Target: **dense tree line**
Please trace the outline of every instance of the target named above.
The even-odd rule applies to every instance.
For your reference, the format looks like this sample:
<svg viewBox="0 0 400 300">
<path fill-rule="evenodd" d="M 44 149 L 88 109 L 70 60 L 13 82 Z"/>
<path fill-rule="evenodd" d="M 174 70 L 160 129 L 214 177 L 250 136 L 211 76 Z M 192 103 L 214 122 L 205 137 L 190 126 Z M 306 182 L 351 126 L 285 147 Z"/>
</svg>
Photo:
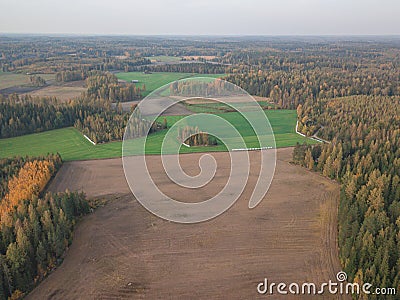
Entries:
<svg viewBox="0 0 400 300">
<path fill-rule="evenodd" d="M 164 118 L 162 122 L 157 120 L 154 123 L 144 117 L 139 110 L 140 109 L 135 109 L 131 115 L 127 123 L 126 131 L 124 136 L 128 139 L 132 139 L 145 136 L 150 133 L 152 133 L 168 128 L 167 118 Z"/>
<path fill-rule="evenodd" d="M 61 158 L 59 154 L 50 154 L 45 157 L 32 158 L 30 157 L 20 157 L 6 158 L 0 159 L 0 199 L 3 199 L 8 192 L 8 183 L 11 178 L 15 176 L 26 162 L 30 162 L 35 159 L 41 161 L 47 160 L 53 163 L 54 166 L 54 170 L 58 170 L 61 166 L 62 162 Z"/>
<path fill-rule="evenodd" d="M 4 248 L 0 256 L 0 277 L 1 281 L 0 290 L 0 299 L 6 299 L 12 295 L 14 299 L 20 298 L 28 292 L 52 270 L 59 263 L 65 251 L 71 242 L 73 228 L 77 218 L 89 212 L 89 207 L 83 194 L 71 193 L 67 192 L 63 194 L 47 194 L 42 197 L 33 196 L 22 203 L 6 216 L 1 231 L 3 235 L 1 243 Z"/>
<path fill-rule="evenodd" d="M 399 70 L 395 68 L 383 69 L 356 69 L 344 70 L 341 68 L 330 68 L 324 69 L 312 68 L 304 70 L 299 70 L 295 68 L 292 70 L 272 70 L 244 71 L 239 69 L 235 73 L 228 75 L 225 79 L 241 87 L 251 94 L 269 98 L 274 102 L 284 108 L 296 109 L 299 104 L 303 104 L 308 99 L 315 99 L 333 98 L 354 95 L 377 95 L 387 96 L 400 95 L 400 74 Z"/>
<path fill-rule="evenodd" d="M 7 98 L 0 99 L 0 123 L 1 127 L 0 134 L 0 138 L 5 138 L 44 131 L 73 126 L 89 137 L 94 143 L 100 143 L 123 139 L 124 131 L 131 113 L 123 111 L 120 103 L 113 109 L 110 101 L 98 98 L 87 98 L 77 99 L 62 103 L 58 103 L 56 99 L 50 98 L 36 98 L 28 96 L 23 96 L 11 95 Z M 135 136 L 143 136 L 146 128 L 150 128 L 150 133 L 165 128 L 166 124 L 162 123 L 147 124 L 138 112 L 132 116 L 131 120 L 135 125 L 131 126 Z"/>
<path fill-rule="evenodd" d="M 55 79 L 58 82 L 64 82 L 77 81 L 86 79 L 87 75 L 88 75 L 87 72 L 86 72 L 82 70 L 77 70 L 73 71 L 68 70 L 64 71 L 56 72 Z"/>
<path fill-rule="evenodd" d="M 295 109 L 307 99 L 314 99 L 333 98 L 354 95 L 374 95 L 391 96 L 400 94 L 399 47 L 398 41 L 365 41 L 361 39 L 356 39 L 351 42 L 323 39 L 317 41 L 293 41 L 289 39 L 284 41 L 271 41 L 266 43 L 266 47 L 256 46 L 261 43 L 255 43 L 248 49 L 238 49 L 227 54 L 223 57 L 219 58 L 219 62 L 232 65 L 228 71 L 229 75 L 226 79 L 240 86 L 253 95 L 269 97 L 276 103 L 283 107 Z"/>
<path fill-rule="evenodd" d="M 71 241 L 73 226 L 76 222 L 76 218 L 90 211 L 84 195 L 75 193 L 53 194 L 49 193 L 42 197 L 41 193 L 48 182 L 62 164 L 60 155 L 50 155 L 41 158 L 22 158 L 4 159 L 0 161 L 0 169 L 2 180 L 2 186 L 7 185 L 2 191 L 0 206 L 0 299 L 6 299 L 10 297 L 14 299 L 21 298 L 27 292 L 53 268 L 58 264 L 60 259 Z"/>
<path fill-rule="evenodd" d="M 117 103 L 115 111 L 110 109 L 88 115 L 82 119 L 77 119 L 74 125 L 80 131 L 87 136 L 95 143 L 101 143 L 113 141 L 122 140 L 125 134 L 127 138 L 131 138 L 142 137 L 150 133 L 153 133 L 167 128 L 168 126 L 167 119 L 165 118 L 161 121 L 157 120 L 152 123 L 144 117 L 138 109 L 136 109 L 136 105 L 132 105 L 130 112 L 124 112 L 122 108 L 121 103 Z"/>
<path fill-rule="evenodd" d="M 32 195 L 38 195 L 45 187 L 56 171 L 55 163 L 49 159 L 39 160 L 27 161 L 19 170 L 17 175 L 9 179 L 7 185 L 9 190 L 2 200 L 0 207 L 0 222 L 2 215 L 6 214 L 10 211 L 22 201 L 25 199 L 29 199 Z"/>
<path fill-rule="evenodd" d="M 119 84 L 116 76 L 110 73 L 105 73 L 97 75 L 90 76 L 86 79 L 87 89 L 85 95 L 86 97 L 95 98 L 99 98 L 109 100 L 114 102 L 117 101 L 121 102 L 128 101 L 137 100 L 141 98 L 141 92 L 145 90 L 144 85 L 142 88 L 138 87 L 134 84 Z"/>
<path fill-rule="evenodd" d="M 341 193 L 339 209 L 339 245 L 341 262 L 350 279 L 360 283 L 367 282 L 376 287 L 391 287 L 400 288 L 400 97 L 356 96 L 347 98 L 324 100 L 316 105 L 309 101 L 299 110 L 302 127 L 314 126 L 314 130 L 318 130 L 318 135 L 332 142 L 312 147 L 305 145 L 296 147 L 294 154 L 295 161 L 312 170 L 320 171 L 326 176 L 341 182 Z M 371 295 L 370 299 L 380 299 L 375 295 Z M 397 298 L 388 296 L 384 299 L 395 299 Z"/>
<path fill-rule="evenodd" d="M 153 133 L 160 130 L 166 129 L 168 125 L 165 117 L 162 122 L 158 121 L 151 123 L 143 117 L 138 109 L 135 109 L 136 106 L 132 106 L 131 112 L 123 112 L 121 105 L 118 102 L 116 110 L 105 110 L 101 112 L 89 115 L 82 119 L 77 119 L 74 125 L 80 131 L 87 136 L 95 143 L 101 143 L 120 140 L 124 139 L 125 129 L 127 130 L 126 135 L 131 138 L 140 137 L 147 135 L 147 133 Z M 127 126 L 129 121 L 131 126 L 127 127 Z"/>
<path fill-rule="evenodd" d="M 18 158 L 8 158 L 0 159 L 0 199 L 4 199 L 2 198 L 7 194 L 8 190 L 8 180 L 12 178 L 19 170 L 25 163 L 26 159 L 22 157 Z"/>
<path fill-rule="evenodd" d="M 73 126 L 77 119 L 83 119 L 90 115 L 101 112 L 104 108 L 100 103 L 104 103 L 99 100 L 95 106 L 91 102 L 75 100 L 64 103 L 58 103 L 56 99 L 52 98 L 37 98 L 29 96 L 23 96 L 11 95 L 7 98 L 0 99 L 0 138 L 5 138 L 43 131 L 66 127 Z"/>
<path fill-rule="evenodd" d="M 216 63 L 200 62 L 189 62 L 187 63 L 180 63 L 156 65 L 148 65 L 137 67 L 133 70 L 138 71 L 164 72 L 179 72 L 186 73 L 209 74 L 224 74 L 227 69 L 225 66 Z"/>
<path fill-rule="evenodd" d="M 171 95 L 185 96 L 189 97 L 202 95 L 221 96 L 227 96 L 231 95 L 236 92 L 237 94 L 237 89 L 232 84 L 228 84 L 224 81 L 219 79 L 210 80 L 208 81 L 189 80 L 185 81 L 173 82 L 169 87 Z"/>
<path fill-rule="evenodd" d="M 122 140 L 127 122 L 128 122 L 130 115 L 129 113 L 118 113 L 114 111 L 103 111 L 103 112 L 96 114 L 86 116 L 83 120 L 77 119 L 74 125 L 80 131 L 87 136 L 95 143 L 100 143 L 118 140 Z"/>
</svg>

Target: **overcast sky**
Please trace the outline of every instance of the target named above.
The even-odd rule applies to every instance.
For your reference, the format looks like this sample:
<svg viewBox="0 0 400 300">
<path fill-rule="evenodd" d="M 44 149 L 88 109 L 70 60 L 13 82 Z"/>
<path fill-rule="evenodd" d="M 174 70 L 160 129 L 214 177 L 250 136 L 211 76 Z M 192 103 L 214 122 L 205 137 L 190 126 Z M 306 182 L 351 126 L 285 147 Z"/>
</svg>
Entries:
<svg viewBox="0 0 400 300">
<path fill-rule="evenodd" d="M 394 0 L 204 0 L 87 0 L 0 0 L 0 33 L 56 33 L 156 35 L 168 34 L 197 35 L 378 35 L 383 34 L 400 35 L 400 0 Z"/>
</svg>

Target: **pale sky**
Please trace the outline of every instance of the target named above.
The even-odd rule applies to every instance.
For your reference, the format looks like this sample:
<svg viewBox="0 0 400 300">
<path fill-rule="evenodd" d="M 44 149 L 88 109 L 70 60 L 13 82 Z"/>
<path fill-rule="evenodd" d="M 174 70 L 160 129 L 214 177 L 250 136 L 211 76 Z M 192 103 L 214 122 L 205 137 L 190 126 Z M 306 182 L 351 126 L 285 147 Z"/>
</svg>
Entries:
<svg viewBox="0 0 400 300">
<path fill-rule="evenodd" d="M 204 0 L 107 0 L 0 0 L 0 33 L 58 33 L 91 34 L 170 35 L 400 35 L 400 0 L 394 0 Z"/>
</svg>

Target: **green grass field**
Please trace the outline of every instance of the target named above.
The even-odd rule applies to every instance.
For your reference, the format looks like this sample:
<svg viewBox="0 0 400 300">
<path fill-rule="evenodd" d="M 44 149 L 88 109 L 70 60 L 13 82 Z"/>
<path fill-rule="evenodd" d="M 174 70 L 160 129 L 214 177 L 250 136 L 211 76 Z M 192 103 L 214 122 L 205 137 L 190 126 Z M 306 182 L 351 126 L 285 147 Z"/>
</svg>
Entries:
<svg viewBox="0 0 400 300">
<path fill-rule="evenodd" d="M 94 145 L 87 141 L 80 132 L 73 128 L 65 128 L 46 132 L 5 139 L 0 139 L 0 158 L 21 155 L 27 155 L 36 156 L 51 153 L 59 152 L 65 161 L 121 157 L 121 152 L 122 142 L 116 142 Z M 295 133 L 296 111 L 292 110 L 267 110 L 266 113 L 273 128 L 277 147 L 284 147 L 293 146 L 298 142 L 302 143 L 306 141 L 309 143 L 315 143 L 315 141 L 304 138 Z M 257 141 L 253 131 L 240 115 L 236 112 L 220 114 L 220 116 L 237 126 L 248 147 L 257 147 Z M 148 136 L 146 144 L 146 153 L 151 154 L 159 154 L 161 143 L 167 130 L 163 130 Z M 196 152 L 219 151 L 225 151 L 224 145 L 219 145 L 214 147 L 203 147 L 181 148 L 181 153 Z M 168 127 L 184 116 L 167 116 Z"/>
<path fill-rule="evenodd" d="M 26 155 L 36 156 L 51 153 L 59 152 L 64 160 L 80 160 L 102 158 L 117 157 L 121 155 L 121 142 L 115 142 L 104 144 L 100 144 L 95 146 L 85 139 L 81 133 L 74 128 L 64 128 L 40 133 L 5 139 L 0 139 L 0 157 L 7 157 L 19 155 L 25 156 Z"/>
<path fill-rule="evenodd" d="M 146 90 L 143 94 L 143 96 L 146 96 L 155 90 L 165 85 L 174 81 L 191 77 L 199 76 L 200 77 L 209 77 L 216 78 L 223 77 L 225 74 L 200 74 L 188 73 L 166 72 L 156 72 L 149 74 L 145 74 L 141 72 L 124 72 L 115 74 L 118 77 L 116 78 L 130 82 L 133 80 L 139 80 L 138 86 L 141 87 L 145 84 Z"/>
<path fill-rule="evenodd" d="M 231 112 L 235 110 L 234 109 L 228 105 L 220 102 L 201 103 L 197 104 L 189 104 L 184 102 L 185 105 L 187 109 L 195 113 L 206 113 L 219 114 L 227 112 Z M 274 108 L 274 104 L 271 103 L 266 101 L 258 101 L 258 103 L 262 108 L 264 110 Z M 244 109 L 249 106 L 249 103 L 244 102 L 242 103 L 238 102 L 234 104 L 236 107 Z M 250 105 L 252 106 L 253 105 L 250 101 Z"/>
</svg>

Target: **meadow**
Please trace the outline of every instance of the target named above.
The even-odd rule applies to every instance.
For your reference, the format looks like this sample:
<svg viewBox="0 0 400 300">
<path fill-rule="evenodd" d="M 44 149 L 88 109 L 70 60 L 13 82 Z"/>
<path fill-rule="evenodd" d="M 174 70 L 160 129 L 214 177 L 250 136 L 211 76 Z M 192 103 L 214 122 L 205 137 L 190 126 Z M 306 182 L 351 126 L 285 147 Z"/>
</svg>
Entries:
<svg viewBox="0 0 400 300">
<path fill-rule="evenodd" d="M 144 96 L 146 96 L 155 90 L 165 85 L 174 81 L 191 77 L 195 77 L 197 76 L 202 77 L 206 77 L 219 78 L 224 76 L 224 74 L 202 74 L 190 73 L 168 72 L 155 72 L 147 74 L 140 72 L 123 72 L 121 73 L 116 73 L 117 78 L 129 82 L 133 80 L 138 80 L 139 82 L 135 84 L 141 88 L 145 84 L 146 91 L 141 94 Z"/>
<path fill-rule="evenodd" d="M 109 158 L 121 156 L 122 141 L 93 145 L 87 141 L 79 131 L 74 128 L 64 128 L 38 133 L 5 139 L 0 139 L 0 158 L 13 156 L 28 155 L 35 156 L 59 152 L 64 161 Z M 305 138 L 295 133 L 296 115 L 296 111 L 292 110 L 266 110 L 265 112 L 271 124 L 275 135 L 276 147 L 278 148 L 294 146 L 298 142 L 316 143 L 315 141 Z M 222 113 L 218 115 L 235 125 L 244 139 L 248 147 L 258 147 L 258 142 L 253 131 L 249 125 L 239 113 L 235 112 Z M 147 137 L 146 146 L 146 154 L 159 154 L 161 144 L 167 131 L 166 129 L 152 134 Z M 226 151 L 224 144 L 210 147 L 190 147 L 192 148 L 181 147 L 181 153 L 220 151 Z M 168 126 L 172 126 L 175 122 L 185 116 L 166 116 Z"/>
<path fill-rule="evenodd" d="M 8 72 L 4 72 L 0 71 L 0 89 L 4 89 L 19 86 L 31 86 L 29 78 L 31 76 L 24 74 Z M 54 74 L 38 74 L 38 75 L 46 80 L 54 80 Z"/>
<path fill-rule="evenodd" d="M 195 113 L 207 113 L 218 114 L 235 111 L 233 110 L 235 109 L 226 104 L 219 102 L 211 102 L 191 104 L 187 101 L 182 102 L 184 103 L 187 109 Z M 272 103 L 265 101 L 257 101 L 263 110 L 270 109 L 274 108 L 275 107 Z M 246 107 L 249 107 L 249 103 L 244 103 L 237 102 L 236 101 L 235 106 L 236 107 L 246 110 Z M 252 103 L 250 102 L 251 107 L 252 107 Z"/>
</svg>

